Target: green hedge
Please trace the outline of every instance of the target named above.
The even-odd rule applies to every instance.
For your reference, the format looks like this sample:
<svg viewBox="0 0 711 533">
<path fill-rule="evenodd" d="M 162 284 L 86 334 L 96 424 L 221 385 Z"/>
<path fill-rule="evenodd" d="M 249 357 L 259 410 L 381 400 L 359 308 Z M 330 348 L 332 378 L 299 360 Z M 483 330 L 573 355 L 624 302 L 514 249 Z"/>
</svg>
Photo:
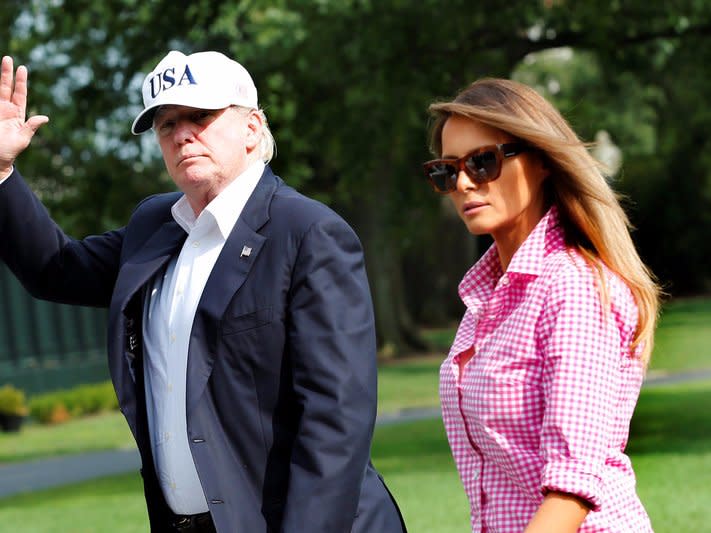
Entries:
<svg viewBox="0 0 711 533">
<path fill-rule="evenodd" d="M 38 395 L 31 398 L 29 402 L 30 415 L 35 421 L 44 424 L 60 423 L 70 419 L 112 410 L 118 409 L 118 401 L 110 380 L 102 383 L 81 385 L 71 389 L 57 391 Z"/>
</svg>

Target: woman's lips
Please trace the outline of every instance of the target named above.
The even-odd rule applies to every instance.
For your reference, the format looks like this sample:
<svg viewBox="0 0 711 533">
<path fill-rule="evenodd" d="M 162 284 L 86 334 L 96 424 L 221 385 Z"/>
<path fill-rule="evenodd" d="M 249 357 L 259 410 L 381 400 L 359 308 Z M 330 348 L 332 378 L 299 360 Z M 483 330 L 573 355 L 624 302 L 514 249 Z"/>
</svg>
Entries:
<svg viewBox="0 0 711 533">
<path fill-rule="evenodd" d="M 476 213 L 487 206 L 487 204 L 483 202 L 471 201 L 463 204 L 462 208 L 463 214 L 468 216 Z"/>
</svg>

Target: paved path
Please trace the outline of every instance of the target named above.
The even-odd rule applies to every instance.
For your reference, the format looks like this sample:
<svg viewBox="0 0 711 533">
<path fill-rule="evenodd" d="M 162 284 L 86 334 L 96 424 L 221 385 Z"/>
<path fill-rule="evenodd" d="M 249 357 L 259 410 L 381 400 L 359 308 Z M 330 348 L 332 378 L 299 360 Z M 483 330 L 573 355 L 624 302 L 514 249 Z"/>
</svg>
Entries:
<svg viewBox="0 0 711 533">
<path fill-rule="evenodd" d="M 134 471 L 138 472 L 140 465 L 140 459 L 136 449 L 115 450 L 57 457 L 7 465 L 0 467 L 0 498 L 18 493 L 35 491 L 74 483 L 91 479 Z"/>
<path fill-rule="evenodd" d="M 651 387 L 663 385 L 667 385 L 693 381 L 699 381 L 711 379 L 711 369 L 682 372 L 669 374 L 650 372 L 644 383 L 644 387 Z"/>
<path fill-rule="evenodd" d="M 81 454 L 44 459 L 8 465 L 0 467 L 0 498 L 24 492 L 29 492 L 132 471 L 137 472 L 140 467 L 140 459 L 136 449 L 125 449 Z M 435 418 L 441 415 L 439 408 L 429 408 L 425 409 L 410 409 L 392 414 L 384 414 L 378 417 L 377 424 L 382 425 L 408 422 L 418 420 Z M 711 369 L 700 371 L 665 375 L 651 373 L 645 381 L 644 387 L 650 387 L 698 380 L 711 379 Z"/>
</svg>

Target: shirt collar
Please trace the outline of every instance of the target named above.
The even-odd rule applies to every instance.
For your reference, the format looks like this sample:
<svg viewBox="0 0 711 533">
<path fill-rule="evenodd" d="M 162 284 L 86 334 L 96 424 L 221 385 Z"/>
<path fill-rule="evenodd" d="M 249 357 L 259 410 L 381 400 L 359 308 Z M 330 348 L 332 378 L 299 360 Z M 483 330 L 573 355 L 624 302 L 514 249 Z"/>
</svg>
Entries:
<svg viewBox="0 0 711 533">
<path fill-rule="evenodd" d="M 179 200 L 172 206 L 171 210 L 174 220 L 189 234 L 203 219 L 215 222 L 224 240 L 228 237 L 241 213 L 264 171 L 265 163 L 259 160 L 252 164 L 223 189 L 205 208 L 197 218 L 185 195 L 181 196 Z"/>
<path fill-rule="evenodd" d="M 507 271 L 509 273 L 525 274 L 537 276 L 542 272 L 544 258 L 547 254 L 547 249 L 552 242 L 562 242 L 563 238 L 563 232 L 560 226 L 558 212 L 556 207 L 552 206 L 548 211 L 541 219 L 526 239 L 514 254 L 509 264 Z"/>
<path fill-rule="evenodd" d="M 563 229 L 560 225 L 558 212 L 556 207 L 552 206 L 537 224 L 513 256 L 507 270 L 507 274 L 519 274 L 537 276 L 542 272 L 544 259 L 551 251 L 564 247 Z M 503 275 L 500 260 L 494 243 L 466 274 L 460 283 L 458 291 L 461 299 L 470 310 L 477 307 L 482 301 L 486 301 L 495 288 L 498 281 Z"/>
</svg>

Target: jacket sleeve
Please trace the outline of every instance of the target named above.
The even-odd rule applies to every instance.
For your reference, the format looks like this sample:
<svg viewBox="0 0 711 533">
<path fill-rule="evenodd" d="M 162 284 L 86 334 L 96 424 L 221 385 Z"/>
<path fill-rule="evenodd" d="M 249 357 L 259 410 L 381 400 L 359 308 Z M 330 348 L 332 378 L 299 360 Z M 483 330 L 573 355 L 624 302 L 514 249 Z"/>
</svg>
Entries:
<svg viewBox="0 0 711 533">
<path fill-rule="evenodd" d="M 350 227 L 340 218 L 333 216 L 311 226 L 301 244 L 292 280 L 288 318 L 287 348 L 293 365 L 293 386 L 302 414 L 290 463 L 290 476 L 282 532 L 338 533 L 351 531 L 357 509 L 362 480 L 368 463 L 376 411 L 377 383 L 375 327 L 371 300 L 360 242 Z"/>
<path fill-rule="evenodd" d="M 0 260 L 4 261 L 28 291 L 35 297 L 65 303 L 95 306 L 108 306 L 118 268 L 123 230 L 113 231 L 79 240 L 69 238 L 54 222 L 40 201 L 29 188 L 16 169 L 0 186 Z"/>
</svg>

